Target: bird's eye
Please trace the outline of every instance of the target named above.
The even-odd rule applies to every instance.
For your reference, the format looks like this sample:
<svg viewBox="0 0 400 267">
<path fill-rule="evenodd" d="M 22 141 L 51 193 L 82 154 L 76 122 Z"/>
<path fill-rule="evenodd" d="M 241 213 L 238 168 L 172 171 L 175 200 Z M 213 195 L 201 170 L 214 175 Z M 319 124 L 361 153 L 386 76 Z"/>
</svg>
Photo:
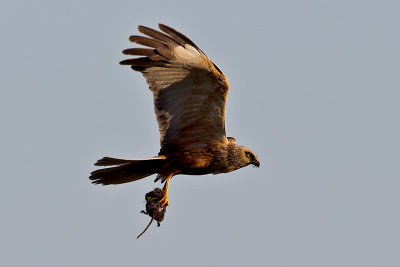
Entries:
<svg viewBox="0 0 400 267">
<path fill-rule="evenodd" d="M 252 153 L 248 152 L 245 152 L 246 157 L 250 159 L 253 159 L 253 157 Z"/>
</svg>

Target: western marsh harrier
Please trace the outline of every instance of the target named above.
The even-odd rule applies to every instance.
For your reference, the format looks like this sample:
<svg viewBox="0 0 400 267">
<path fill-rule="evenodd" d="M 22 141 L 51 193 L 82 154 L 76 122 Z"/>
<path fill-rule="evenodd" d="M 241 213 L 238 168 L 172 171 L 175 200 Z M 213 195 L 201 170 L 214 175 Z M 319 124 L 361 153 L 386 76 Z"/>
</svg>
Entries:
<svg viewBox="0 0 400 267">
<path fill-rule="evenodd" d="M 229 85 L 227 79 L 220 69 L 189 39 L 181 33 L 163 24 L 158 24 L 160 31 L 139 25 L 138 30 L 146 36 L 130 36 L 129 41 L 149 48 L 132 48 L 124 50 L 123 54 L 138 57 L 121 61 L 120 65 L 129 65 L 133 70 L 141 72 L 145 78 L 154 97 L 154 109 L 159 127 L 161 148 L 157 157 L 141 160 L 133 160 L 104 157 L 96 162 L 95 166 L 114 166 L 93 171 L 90 177 L 93 183 L 106 185 L 127 183 L 144 178 L 153 174 L 157 174 L 155 181 L 165 182 L 164 189 L 165 194 L 160 202 L 162 206 L 168 206 L 168 190 L 170 179 L 176 174 L 197 175 L 227 173 L 251 164 L 258 167 L 260 163 L 255 155 L 250 149 L 236 144 L 235 137 L 226 137 L 225 126 L 225 105 Z"/>
</svg>

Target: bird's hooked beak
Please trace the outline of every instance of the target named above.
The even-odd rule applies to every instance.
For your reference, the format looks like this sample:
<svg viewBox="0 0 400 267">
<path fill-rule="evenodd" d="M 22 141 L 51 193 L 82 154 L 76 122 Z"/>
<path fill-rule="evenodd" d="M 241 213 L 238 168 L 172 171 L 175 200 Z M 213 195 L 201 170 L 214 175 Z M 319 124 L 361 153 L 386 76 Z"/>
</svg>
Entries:
<svg viewBox="0 0 400 267">
<path fill-rule="evenodd" d="M 259 168 L 260 164 L 259 160 L 257 158 L 250 164 L 253 164 L 253 166 Z"/>
</svg>

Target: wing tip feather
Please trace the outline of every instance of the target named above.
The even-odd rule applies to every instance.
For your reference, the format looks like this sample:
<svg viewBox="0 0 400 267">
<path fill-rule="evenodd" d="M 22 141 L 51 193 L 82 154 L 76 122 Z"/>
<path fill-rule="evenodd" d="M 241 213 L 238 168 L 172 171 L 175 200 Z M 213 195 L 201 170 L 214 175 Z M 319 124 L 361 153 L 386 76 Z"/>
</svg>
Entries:
<svg viewBox="0 0 400 267">
<path fill-rule="evenodd" d="M 130 42 L 136 43 L 135 42 L 137 37 L 141 37 L 137 35 L 130 35 L 132 36 L 128 36 L 130 37 L 128 38 Z"/>
</svg>

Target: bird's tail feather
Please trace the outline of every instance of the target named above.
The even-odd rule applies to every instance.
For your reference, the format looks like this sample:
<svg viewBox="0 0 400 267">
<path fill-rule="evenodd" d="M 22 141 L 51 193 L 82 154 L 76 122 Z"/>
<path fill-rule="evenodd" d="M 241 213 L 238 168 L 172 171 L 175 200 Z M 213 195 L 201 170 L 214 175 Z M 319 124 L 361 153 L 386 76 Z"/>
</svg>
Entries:
<svg viewBox="0 0 400 267">
<path fill-rule="evenodd" d="M 156 157 L 148 159 L 138 160 L 117 159 L 117 158 L 104 157 L 96 162 L 94 166 L 115 166 L 110 168 L 99 169 L 92 172 L 89 178 L 95 184 L 101 184 L 105 185 L 114 184 L 119 184 L 126 183 L 138 180 L 159 172 L 164 163 L 164 158 L 160 157 Z"/>
</svg>

